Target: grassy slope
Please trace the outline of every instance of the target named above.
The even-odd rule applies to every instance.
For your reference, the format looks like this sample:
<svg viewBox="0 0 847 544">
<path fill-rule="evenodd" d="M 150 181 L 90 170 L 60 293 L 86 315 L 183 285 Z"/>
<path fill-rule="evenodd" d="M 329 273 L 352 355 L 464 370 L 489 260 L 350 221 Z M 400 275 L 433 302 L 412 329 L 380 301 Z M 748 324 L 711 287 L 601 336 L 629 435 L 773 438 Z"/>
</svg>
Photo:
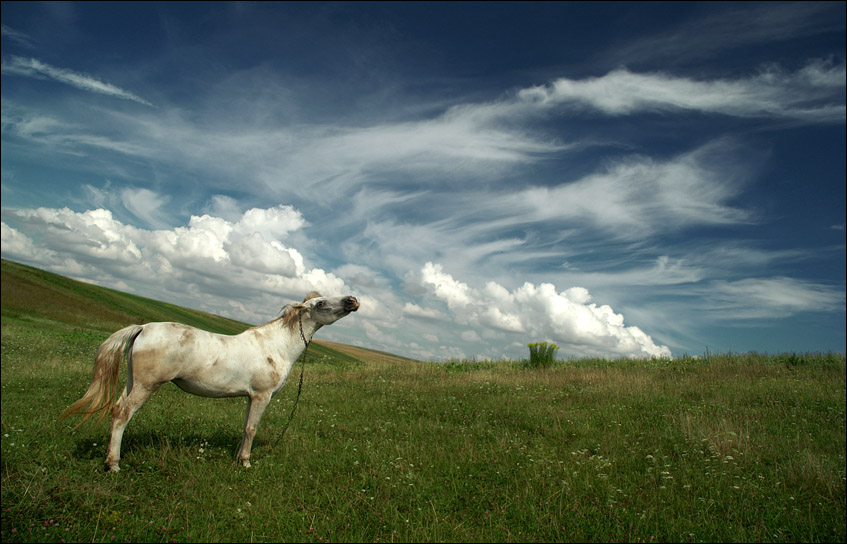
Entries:
<svg viewBox="0 0 847 544">
<path fill-rule="evenodd" d="M 253 325 L 210 314 L 78 281 L 42 270 L 2 259 L 2 316 L 4 324 L 15 324 L 26 328 L 51 326 L 63 329 L 83 329 L 91 333 L 111 333 L 129 324 L 159 321 L 175 321 L 220 334 L 237 334 Z M 346 363 L 376 360 L 409 361 L 409 359 L 371 350 L 335 343 L 315 340 L 310 347 L 309 357 Z"/>
<path fill-rule="evenodd" d="M 157 321 L 177 321 L 210 331 L 225 334 L 236 334 L 251 326 L 246 324 L 209 314 L 81 282 L 55 274 L 2 259 L 2 317 L 22 323 L 29 322 L 35 324 L 49 321 L 110 333 L 129 324 Z"/>
</svg>

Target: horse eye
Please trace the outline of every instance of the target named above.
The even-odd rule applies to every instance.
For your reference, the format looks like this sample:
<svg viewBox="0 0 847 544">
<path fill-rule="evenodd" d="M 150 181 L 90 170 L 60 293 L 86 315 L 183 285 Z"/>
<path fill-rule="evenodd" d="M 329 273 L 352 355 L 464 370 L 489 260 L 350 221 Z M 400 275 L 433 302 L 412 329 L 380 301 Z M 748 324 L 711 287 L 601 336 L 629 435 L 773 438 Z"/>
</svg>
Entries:
<svg viewBox="0 0 847 544">
<path fill-rule="evenodd" d="M 325 305 L 325 301 L 319 301 L 316 305 L 317 308 L 323 308 Z"/>
</svg>

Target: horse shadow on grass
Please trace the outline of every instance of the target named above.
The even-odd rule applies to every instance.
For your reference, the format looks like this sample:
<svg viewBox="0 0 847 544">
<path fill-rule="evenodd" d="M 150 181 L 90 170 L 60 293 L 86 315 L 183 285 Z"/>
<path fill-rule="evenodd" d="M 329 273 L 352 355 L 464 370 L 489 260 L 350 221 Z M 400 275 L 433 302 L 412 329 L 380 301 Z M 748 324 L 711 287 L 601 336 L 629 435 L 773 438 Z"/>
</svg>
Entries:
<svg viewBox="0 0 847 544">
<path fill-rule="evenodd" d="M 226 429 L 220 429 L 212 432 L 199 432 L 193 431 L 176 433 L 166 430 L 140 430 L 136 432 L 128 431 L 124 434 L 121 450 L 121 465 L 133 466 L 142 462 L 190 455 L 194 457 L 202 454 L 206 457 L 235 459 L 242 435 Z M 95 436 L 81 437 L 75 440 L 74 456 L 80 460 L 105 460 L 108 448 L 109 434 Z M 253 442 L 258 448 L 268 443 L 257 439 Z M 144 451 L 150 456 L 143 456 Z"/>
</svg>

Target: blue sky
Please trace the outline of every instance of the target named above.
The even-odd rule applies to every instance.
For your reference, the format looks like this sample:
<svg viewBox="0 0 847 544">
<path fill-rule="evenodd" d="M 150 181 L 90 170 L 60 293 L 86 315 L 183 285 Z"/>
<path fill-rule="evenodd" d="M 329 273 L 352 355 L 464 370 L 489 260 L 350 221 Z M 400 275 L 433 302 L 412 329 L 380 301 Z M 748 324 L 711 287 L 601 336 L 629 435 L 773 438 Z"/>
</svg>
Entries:
<svg viewBox="0 0 847 544">
<path fill-rule="evenodd" d="M 559 357 L 677 356 L 709 352 L 845 351 L 845 2 L 706 3 L 350 3 L 2 2 L 2 256 L 79 279 L 259 324 L 276 316 L 281 306 L 316 288 L 324 294 L 355 294 L 363 304 L 359 313 L 319 332 L 318 337 L 426 359 L 527 357 L 527 342 L 551 341 L 561 346 Z"/>
</svg>

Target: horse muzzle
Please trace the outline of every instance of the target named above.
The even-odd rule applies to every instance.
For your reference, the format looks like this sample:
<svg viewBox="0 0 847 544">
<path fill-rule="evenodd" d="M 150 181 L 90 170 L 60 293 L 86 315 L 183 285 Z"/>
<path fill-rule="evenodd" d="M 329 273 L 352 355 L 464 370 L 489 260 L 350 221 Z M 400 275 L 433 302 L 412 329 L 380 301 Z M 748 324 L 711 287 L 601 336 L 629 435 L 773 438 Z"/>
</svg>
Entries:
<svg viewBox="0 0 847 544">
<path fill-rule="evenodd" d="M 357 311 L 360 305 L 356 298 L 352 296 L 349 296 L 344 299 L 343 304 L 344 310 L 350 312 Z"/>
</svg>

